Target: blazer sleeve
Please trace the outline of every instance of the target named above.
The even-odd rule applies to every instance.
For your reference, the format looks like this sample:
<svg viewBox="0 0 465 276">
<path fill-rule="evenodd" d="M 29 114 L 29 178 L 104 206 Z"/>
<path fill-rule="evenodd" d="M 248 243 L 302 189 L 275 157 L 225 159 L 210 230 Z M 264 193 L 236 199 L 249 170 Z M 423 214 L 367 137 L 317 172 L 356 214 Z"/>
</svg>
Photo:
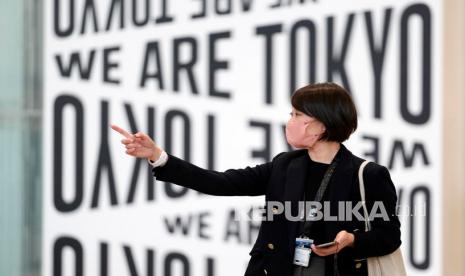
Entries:
<svg viewBox="0 0 465 276">
<path fill-rule="evenodd" d="M 378 216 L 373 220 L 371 220 L 371 231 L 365 232 L 363 231 L 354 233 L 354 253 L 359 258 L 364 258 L 376 256 L 381 256 L 394 252 L 401 244 L 400 222 L 397 216 L 396 210 L 397 202 L 397 194 L 389 173 L 385 167 L 370 162 L 364 171 L 365 189 L 367 209 L 369 214 L 373 207 L 375 201 L 382 202 L 382 206 L 385 208 L 388 220 Z M 380 208 L 375 208 L 377 215 L 382 215 Z"/>
<path fill-rule="evenodd" d="M 206 194 L 222 196 L 256 196 L 265 194 L 268 181 L 270 177 L 273 166 L 273 161 L 258 165 L 252 167 L 248 166 L 242 169 L 229 169 L 223 172 L 204 169 L 183 160 L 172 155 L 168 154 L 168 160 L 164 166 L 152 168 L 152 171 L 157 180 L 165 181 L 198 191 Z"/>
</svg>

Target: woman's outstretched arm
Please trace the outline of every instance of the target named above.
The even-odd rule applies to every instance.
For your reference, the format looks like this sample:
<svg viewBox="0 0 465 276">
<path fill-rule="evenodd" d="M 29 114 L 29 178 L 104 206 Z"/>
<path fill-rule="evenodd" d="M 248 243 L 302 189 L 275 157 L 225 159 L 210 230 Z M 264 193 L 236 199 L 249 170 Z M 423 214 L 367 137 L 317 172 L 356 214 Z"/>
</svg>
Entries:
<svg viewBox="0 0 465 276">
<path fill-rule="evenodd" d="M 168 160 L 163 166 L 155 167 L 153 170 L 154 176 L 159 180 L 170 182 L 178 185 L 196 190 L 206 194 L 230 196 L 245 195 L 253 196 L 265 194 L 268 181 L 271 174 L 272 166 L 272 162 L 270 162 L 252 167 L 247 167 L 243 169 L 231 169 L 221 172 L 201 168 L 172 155 L 168 154 Z M 146 158 L 156 162 L 163 151 L 149 136 L 141 132 L 135 134 L 131 134 L 116 125 L 110 127 L 125 137 L 121 142 L 126 148 L 126 154 L 139 158 Z"/>
</svg>

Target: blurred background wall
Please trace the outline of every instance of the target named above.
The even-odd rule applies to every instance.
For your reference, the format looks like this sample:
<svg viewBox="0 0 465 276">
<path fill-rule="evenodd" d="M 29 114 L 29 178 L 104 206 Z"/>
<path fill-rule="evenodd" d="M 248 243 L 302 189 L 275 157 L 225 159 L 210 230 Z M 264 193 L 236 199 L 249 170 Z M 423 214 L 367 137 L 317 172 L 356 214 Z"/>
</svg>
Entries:
<svg viewBox="0 0 465 276">
<path fill-rule="evenodd" d="M 445 123 L 443 132 L 444 138 L 444 191 L 443 195 L 444 207 L 444 241 L 442 247 L 444 262 L 443 275 L 465 275 L 465 237 L 462 233 L 465 233 L 465 172 L 463 168 L 465 163 L 465 92 L 465 50 L 465 15 L 465 1 L 445 1 L 445 29 L 443 42 L 445 51 L 444 72 L 444 119 Z"/>
<path fill-rule="evenodd" d="M 0 6 L 0 153 L 0 275 L 40 275 L 41 213 L 41 122 L 42 84 L 41 64 L 42 54 L 42 1 L 20 0 L 16 1 L 2 0 Z"/>
</svg>

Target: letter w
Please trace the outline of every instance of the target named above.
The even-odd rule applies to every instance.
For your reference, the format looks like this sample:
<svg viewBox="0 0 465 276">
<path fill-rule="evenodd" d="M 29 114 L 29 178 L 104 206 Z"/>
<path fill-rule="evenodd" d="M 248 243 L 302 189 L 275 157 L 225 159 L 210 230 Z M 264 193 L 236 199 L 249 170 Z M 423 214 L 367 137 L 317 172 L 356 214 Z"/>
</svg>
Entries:
<svg viewBox="0 0 465 276">
<path fill-rule="evenodd" d="M 192 221 L 192 216 L 190 215 L 187 217 L 183 218 L 180 216 L 176 216 L 173 221 L 165 217 L 164 220 L 166 226 L 169 233 L 173 233 L 178 231 L 180 230 L 181 231 L 183 235 L 188 235 Z"/>
<path fill-rule="evenodd" d="M 64 77 L 70 77 L 73 67 L 77 67 L 79 71 L 79 75 L 81 79 L 88 80 L 90 76 L 92 69 L 93 62 L 95 54 L 95 50 L 91 50 L 88 58 L 86 67 L 83 65 L 81 59 L 81 54 L 78 52 L 71 53 L 70 59 L 68 64 L 64 64 L 61 55 L 56 55 L 55 57 L 60 73 Z"/>
</svg>

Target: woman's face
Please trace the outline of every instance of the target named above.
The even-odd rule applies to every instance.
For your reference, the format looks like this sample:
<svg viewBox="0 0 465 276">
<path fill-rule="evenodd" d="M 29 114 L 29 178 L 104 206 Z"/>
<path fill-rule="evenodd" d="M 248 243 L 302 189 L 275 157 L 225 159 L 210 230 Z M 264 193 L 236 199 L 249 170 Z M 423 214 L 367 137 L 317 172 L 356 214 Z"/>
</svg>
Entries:
<svg viewBox="0 0 465 276">
<path fill-rule="evenodd" d="M 325 125 L 313 117 L 309 116 L 302 112 L 292 107 L 291 116 L 287 123 L 286 128 L 286 138 L 289 144 L 296 148 L 309 148 L 313 146 L 320 138 L 325 131 Z"/>
</svg>

